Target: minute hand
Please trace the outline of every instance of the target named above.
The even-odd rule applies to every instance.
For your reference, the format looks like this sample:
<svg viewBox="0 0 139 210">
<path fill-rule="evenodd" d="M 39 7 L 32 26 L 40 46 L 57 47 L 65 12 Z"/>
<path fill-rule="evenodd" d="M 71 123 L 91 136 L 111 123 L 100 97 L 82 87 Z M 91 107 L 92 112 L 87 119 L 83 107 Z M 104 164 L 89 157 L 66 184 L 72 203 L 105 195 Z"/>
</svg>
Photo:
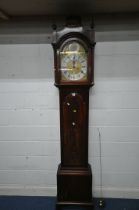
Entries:
<svg viewBox="0 0 139 210">
<path fill-rule="evenodd" d="M 75 56 L 74 54 L 73 61 L 73 68 L 75 68 L 76 60 L 75 61 Z"/>
</svg>

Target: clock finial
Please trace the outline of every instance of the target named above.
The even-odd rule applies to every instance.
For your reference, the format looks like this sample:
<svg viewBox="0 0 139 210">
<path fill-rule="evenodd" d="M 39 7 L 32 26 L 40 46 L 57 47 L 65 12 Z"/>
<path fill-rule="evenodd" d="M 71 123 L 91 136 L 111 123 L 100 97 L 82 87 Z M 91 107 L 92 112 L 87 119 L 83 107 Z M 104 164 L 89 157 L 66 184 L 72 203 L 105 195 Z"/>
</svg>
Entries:
<svg viewBox="0 0 139 210">
<path fill-rule="evenodd" d="M 80 27 L 82 25 L 81 21 L 81 17 L 79 16 L 69 16 L 68 18 L 67 16 L 66 23 L 66 27 L 73 27 L 71 28 L 76 27 Z"/>
</svg>

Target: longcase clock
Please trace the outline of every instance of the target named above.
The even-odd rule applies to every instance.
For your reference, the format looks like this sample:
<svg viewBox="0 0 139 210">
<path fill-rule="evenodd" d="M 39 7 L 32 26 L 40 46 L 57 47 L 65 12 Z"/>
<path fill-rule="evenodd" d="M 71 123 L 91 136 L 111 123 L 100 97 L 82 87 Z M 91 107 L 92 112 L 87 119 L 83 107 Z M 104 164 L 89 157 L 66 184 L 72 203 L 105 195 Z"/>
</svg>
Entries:
<svg viewBox="0 0 139 210">
<path fill-rule="evenodd" d="M 93 209 L 92 190 L 92 176 L 91 167 L 88 163 L 88 125 L 89 103 L 89 90 L 93 83 L 93 74 L 94 52 L 94 41 L 92 35 L 91 37 L 84 32 L 81 26 L 76 27 L 76 25 L 72 26 L 68 25 L 63 31 L 57 32 L 55 41 L 52 43 L 54 51 L 55 79 L 55 85 L 59 88 L 60 108 L 60 114 L 61 158 L 61 162 L 58 167 L 57 176 L 57 202 L 56 206 L 58 210 L 65 206 L 81 206 L 87 209 Z"/>
</svg>

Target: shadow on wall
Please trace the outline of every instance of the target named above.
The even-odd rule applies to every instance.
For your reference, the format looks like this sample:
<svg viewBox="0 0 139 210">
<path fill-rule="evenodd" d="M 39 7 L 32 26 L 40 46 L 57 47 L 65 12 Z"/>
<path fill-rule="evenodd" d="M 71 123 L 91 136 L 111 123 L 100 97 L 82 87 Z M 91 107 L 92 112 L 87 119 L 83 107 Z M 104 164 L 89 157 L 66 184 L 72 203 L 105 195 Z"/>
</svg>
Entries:
<svg viewBox="0 0 139 210">
<path fill-rule="evenodd" d="M 0 45 L 0 78 L 3 79 L 44 79 L 49 80 L 54 79 L 54 70 L 53 51 L 52 46 L 49 44 L 15 44 L 9 45 L 11 44 L 7 45 Z"/>
</svg>

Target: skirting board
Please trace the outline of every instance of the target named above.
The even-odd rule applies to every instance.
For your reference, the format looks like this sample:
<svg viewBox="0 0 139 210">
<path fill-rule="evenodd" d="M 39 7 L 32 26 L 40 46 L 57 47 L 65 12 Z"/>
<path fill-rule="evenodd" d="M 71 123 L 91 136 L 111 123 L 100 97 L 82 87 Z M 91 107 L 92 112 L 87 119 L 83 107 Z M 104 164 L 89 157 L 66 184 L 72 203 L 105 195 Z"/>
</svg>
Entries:
<svg viewBox="0 0 139 210">
<path fill-rule="evenodd" d="M 18 185 L 0 185 L 0 195 L 13 195 L 30 196 L 56 196 L 56 194 L 57 188 L 54 186 L 47 186 L 49 187 L 45 186 L 44 187 L 42 186 L 32 186 L 26 185 L 28 186 Z"/>
<path fill-rule="evenodd" d="M 101 194 L 102 196 L 102 197 L 107 198 L 121 198 L 125 199 L 123 198 L 128 199 L 139 199 L 139 188 L 124 188 L 108 187 L 102 188 L 102 193 L 101 192 L 101 191 L 100 187 L 95 187 L 97 188 L 94 188 L 93 192 L 93 196 L 97 198 L 97 197 L 101 197 Z"/>
<path fill-rule="evenodd" d="M 0 195 L 12 195 L 31 196 L 56 196 L 57 192 L 57 190 L 56 186 L 37 186 L 33 186 L 11 185 L 0 185 Z M 108 188 L 102 188 L 102 196 L 105 198 L 126 198 L 135 199 L 139 199 L 139 188 L 114 188 L 110 187 Z M 93 191 L 93 195 L 95 198 L 100 197 L 101 197 L 101 191 L 99 187 L 94 187 Z"/>
</svg>

